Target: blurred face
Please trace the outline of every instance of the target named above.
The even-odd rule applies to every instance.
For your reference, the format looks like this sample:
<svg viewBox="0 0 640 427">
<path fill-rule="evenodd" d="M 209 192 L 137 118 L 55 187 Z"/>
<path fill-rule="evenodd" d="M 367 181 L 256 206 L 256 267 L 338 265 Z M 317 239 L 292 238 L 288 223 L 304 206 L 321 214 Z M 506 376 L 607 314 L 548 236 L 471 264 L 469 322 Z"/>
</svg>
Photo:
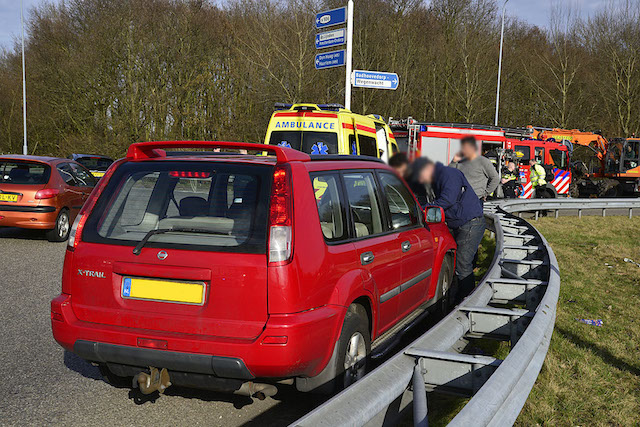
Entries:
<svg viewBox="0 0 640 427">
<path fill-rule="evenodd" d="M 420 183 L 425 184 L 431 184 L 433 181 L 433 176 L 435 168 L 435 164 L 429 164 L 422 169 L 419 175 L 419 179 Z"/>
<path fill-rule="evenodd" d="M 509 171 L 514 171 L 515 169 L 515 163 L 513 162 L 509 162 L 507 166 Z"/>
<path fill-rule="evenodd" d="M 461 147 L 461 152 L 465 158 L 470 159 L 474 158 L 477 154 L 476 147 L 475 147 L 471 144 L 462 144 Z"/>
<path fill-rule="evenodd" d="M 408 168 L 408 164 L 404 163 L 406 164 L 402 164 L 396 167 L 394 167 L 394 170 L 397 172 L 399 176 L 404 177 L 406 174 Z"/>
</svg>

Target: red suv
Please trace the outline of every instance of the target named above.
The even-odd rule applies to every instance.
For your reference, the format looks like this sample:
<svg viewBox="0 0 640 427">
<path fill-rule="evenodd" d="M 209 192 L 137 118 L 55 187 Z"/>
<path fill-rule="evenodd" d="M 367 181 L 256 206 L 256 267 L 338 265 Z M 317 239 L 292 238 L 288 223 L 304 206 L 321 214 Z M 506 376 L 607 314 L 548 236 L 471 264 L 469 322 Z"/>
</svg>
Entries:
<svg viewBox="0 0 640 427">
<path fill-rule="evenodd" d="M 302 391 L 346 385 L 364 374 L 368 354 L 437 302 L 445 300 L 453 272 L 455 244 L 437 207 L 423 212 L 403 181 L 387 166 L 376 159 L 347 156 L 312 156 L 284 147 L 222 142 L 150 142 L 131 145 L 126 158 L 116 162 L 101 180 L 72 227 L 63 270 L 62 293 L 50 303 L 53 335 L 62 347 L 91 362 L 97 362 L 110 382 L 137 376 L 142 392 L 161 390 L 170 383 L 262 396 L 276 393 L 273 384 L 286 379 Z M 272 156 L 213 153 L 213 148 L 268 151 Z M 181 151 L 166 153 L 166 149 L 207 148 L 210 154 Z"/>
</svg>

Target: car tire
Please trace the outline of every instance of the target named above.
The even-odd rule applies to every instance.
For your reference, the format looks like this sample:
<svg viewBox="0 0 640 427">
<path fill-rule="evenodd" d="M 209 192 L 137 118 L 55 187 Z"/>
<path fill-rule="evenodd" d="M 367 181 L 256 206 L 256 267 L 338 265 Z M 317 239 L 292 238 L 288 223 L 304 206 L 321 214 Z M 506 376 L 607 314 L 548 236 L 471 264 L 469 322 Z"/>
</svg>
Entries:
<svg viewBox="0 0 640 427">
<path fill-rule="evenodd" d="M 58 215 L 56 219 L 56 224 L 55 228 L 47 232 L 46 237 L 51 242 L 62 242 L 68 239 L 71 227 L 69 212 L 67 209 L 62 209 Z"/>
<path fill-rule="evenodd" d="M 331 359 L 321 373 L 312 378 L 296 378 L 296 388 L 300 391 L 327 395 L 338 391 L 348 386 L 362 377 L 367 372 L 368 359 L 371 349 L 371 335 L 367 313 L 363 306 L 358 304 L 353 304 L 347 309 L 340 336 L 335 344 Z"/>
<path fill-rule="evenodd" d="M 363 377 L 366 373 L 368 358 L 371 351 L 371 344 L 368 317 L 364 308 L 360 305 L 356 304 L 352 304 L 347 311 L 338 343 L 336 384 L 338 389 L 346 388 Z"/>
<path fill-rule="evenodd" d="M 454 275 L 453 255 L 446 254 L 443 260 L 441 269 L 439 275 L 437 287 L 441 293 L 441 299 L 439 303 L 439 310 L 444 317 L 451 309 L 453 307 L 455 294 L 452 290 Z"/>
</svg>

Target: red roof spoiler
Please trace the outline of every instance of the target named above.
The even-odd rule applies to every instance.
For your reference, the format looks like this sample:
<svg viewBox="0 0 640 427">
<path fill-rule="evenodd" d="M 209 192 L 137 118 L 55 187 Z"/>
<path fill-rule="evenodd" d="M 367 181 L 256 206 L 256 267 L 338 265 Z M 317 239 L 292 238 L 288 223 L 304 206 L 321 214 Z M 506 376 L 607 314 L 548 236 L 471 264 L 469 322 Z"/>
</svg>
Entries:
<svg viewBox="0 0 640 427">
<path fill-rule="evenodd" d="M 131 144 L 127 153 L 127 158 L 134 160 L 141 160 L 162 157 L 166 157 L 165 149 L 177 148 L 181 149 L 188 148 L 201 148 L 212 149 L 216 148 L 233 149 L 242 149 L 256 151 L 265 151 L 276 155 L 277 163 L 285 163 L 295 161 L 310 161 L 310 156 L 301 152 L 290 148 L 271 145 L 254 143 L 211 141 L 158 141 L 156 142 L 143 142 Z"/>
</svg>

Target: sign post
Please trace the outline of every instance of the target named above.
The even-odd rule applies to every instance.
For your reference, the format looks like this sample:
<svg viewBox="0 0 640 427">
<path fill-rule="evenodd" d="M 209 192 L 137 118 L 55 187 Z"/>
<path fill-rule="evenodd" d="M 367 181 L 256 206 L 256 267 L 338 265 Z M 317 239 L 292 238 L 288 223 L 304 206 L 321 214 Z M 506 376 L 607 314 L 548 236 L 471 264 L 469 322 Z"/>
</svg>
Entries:
<svg viewBox="0 0 640 427">
<path fill-rule="evenodd" d="M 315 69 L 323 69 L 342 66 L 346 66 L 345 77 L 345 109 L 351 109 L 351 93 L 352 85 L 351 81 L 352 67 L 353 20 L 354 8 L 354 4 L 353 0 L 348 0 L 347 6 L 316 14 L 315 25 L 318 30 L 346 23 L 346 29 L 344 28 L 321 32 L 316 34 L 315 43 L 316 49 L 322 49 L 342 45 L 346 43 L 346 49 L 342 50 L 317 54 L 315 58 Z"/>
<path fill-rule="evenodd" d="M 352 83 L 354 87 L 379 89 L 396 90 L 399 84 L 399 79 L 397 74 L 384 72 L 372 71 L 354 70 L 352 76 Z"/>
<path fill-rule="evenodd" d="M 347 35 L 346 58 L 346 66 L 345 89 L 345 108 L 349 110 L 351 109 L 351 90 L 352 88 L 351 83 L 352 61 L 353 51 L 352 53 L 353 33 L 353 26 L 354 4 L 353 0 L 349 0 L 347 8 Z"/>
</svg>

